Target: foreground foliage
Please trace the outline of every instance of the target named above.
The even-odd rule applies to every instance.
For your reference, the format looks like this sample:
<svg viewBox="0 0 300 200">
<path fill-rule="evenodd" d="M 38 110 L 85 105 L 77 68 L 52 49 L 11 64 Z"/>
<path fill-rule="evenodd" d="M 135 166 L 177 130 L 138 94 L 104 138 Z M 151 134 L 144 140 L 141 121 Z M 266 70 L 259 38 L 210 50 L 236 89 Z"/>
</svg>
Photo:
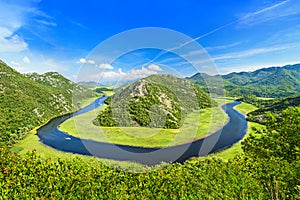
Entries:
<svg viewBox="0 0 300 200">
<path fill-rule="evenodd" d="M 147 173 L 133 173 L 121 171 L 109 167 L 96 161 L 85 162 L 79 158 L 71 160 L 60 160 L 56 161 L 48 160 L 44 160 L 38 157 L 35 152 L 28 153 L 25 157 L 20 157 L 15 154 L 2 151 L 1 155 L 0 174 L 0 187 L 2 198 L 35 198 L 78 199 L 128 199 L 132 198 L 143 199 L 176 199 L 180 198 L 187 199 L 262 199 L 266 198 L 266 193 L 262 187 L 252 178 L 232 165 L 219 160 L 191 161 L 181 164 L 173 164 L 161 169 L 154 170 Z"/>
<path fill-rule="evenodd" d="M 270 198 L 275 199 L 287 199 L 300 198 L 300 118 L 300 107 L 296 107 L 285 110 L 280 116 L 274 115 L 270 115 L 267 120 L 266 128 L 256 132 L 256 136 L 252 135 L 245 139 L 242 146 L 246 156 L 237 161 L 240 163 L 244 163 L 243 170 L 249 173 L 263 184 L 269 194 Z"/>
<path fill-rule="evenodd" d="M 194 159 L 183 164 L 172 164 L 160 169 L 154 169 L 146 173 L 135 173 L 123 171 L 118 167 L 112 168 L 96 160 L 88 162 L 78 158 L 71 160 L 60 159 L 58 160 L 42 159 L 32 152 L 24 156 L 20 156 L 3 149 L 0 156 L 0 179 L 1 197 L 5 199 L 20 198 L 95 199 L 128 199 L 132 198 L 143 199 L 233 199 L 300 199 L 300 147 L 299 143 L 300 123 L 300 108 L 293 108 L 285 111 L 278 117 L 274 116 L 269 118 L 269 122 L 265 128 L 246 138 L 241 145 L 245 153 L 227 162 L 214 158 L 203 160 Z M 130 166 L 126 169 L 133 170 Z M 144 171 L 143 166 L 140 170 Z"/>
</svg>

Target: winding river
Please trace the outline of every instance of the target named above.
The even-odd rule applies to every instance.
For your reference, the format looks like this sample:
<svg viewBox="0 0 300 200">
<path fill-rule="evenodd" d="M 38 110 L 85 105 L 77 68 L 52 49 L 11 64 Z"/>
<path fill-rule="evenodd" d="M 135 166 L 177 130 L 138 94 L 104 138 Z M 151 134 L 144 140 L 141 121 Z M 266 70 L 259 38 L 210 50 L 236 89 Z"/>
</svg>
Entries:
<svg viewBox="0 0 300 200">
<path fill-rule="evenodd" d="M 118 145 L 110 143 L 101 142 L 90 140 L 77 138 L 59 130 L 58 127 L 61 123 L 70 118 L 93 110 L 104 104 L 104 100 L 108 97 L 104 96 L 95 100 L 95 101 L 78 111 L 67 115 L 58 117 L 51 120 L 46 124 L 37 130 L 37 133 L 41 142 L 58 150 L 86 155 L 91 155 L 97 157 L 118 160 L 124 160 L 133 161 L 149 165 L 154 165 L 163 162 L 183 162 L 192 157 L 204 156 L 210 153 L 216 152 L 229 147 L 244 137 L 247 130 L 247 122 L 244 116 L 233 108 L 241 102 L 236 101 L 223 105 L 222 109 L 226 112 L 229 117 L 227 124 L 220 130 L 204 138 L 190 143 L 162 148 L 146 148 L 123 145 Z"/>
</svg>

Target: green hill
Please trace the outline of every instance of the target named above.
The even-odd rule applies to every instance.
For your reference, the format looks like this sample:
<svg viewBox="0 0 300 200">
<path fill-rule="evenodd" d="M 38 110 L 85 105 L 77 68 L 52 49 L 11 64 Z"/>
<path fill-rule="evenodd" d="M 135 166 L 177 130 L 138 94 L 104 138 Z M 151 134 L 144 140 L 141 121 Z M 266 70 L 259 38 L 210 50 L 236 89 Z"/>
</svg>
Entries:
<svg viewBox="0 0 300 200">
<path fill-rule="evenodd" d="M 236 73 L 236 72 L 220 76 L 223 80 L 225 89 L 227 93 L 227 96 L 241 96 L 251 94 L 262 97 L 286 97 L 296 95 L 300 93 L 300 64 L 293 65 L 289 65 L 282 67 L 277 67 L 265 68 L 261 69 L 251 72 L 244 72 Z M 198 73 L 186 79 L 200 85 L 207 90 L 206 82 L 204 80 L 208 82 L 213 86 L 218 86 L 214 83 L 219 76 L 210 76 L 206 74 L 200 74 Z"/>
<path fill-rule="evenodd" d="M 196 109 L 206 108 L 215 105 L 208 95 L 200 89 L 200 87 L 186 80 L 169 75 L 152 75 L 133 83 L 129 84 L 119 90 L 107 101 L 109 105 L 106 109 L 99 114 L 96 120 L 94 120 L 94 124 L 102 126 L 131 126 L 154 127 L 175 128 L 179 128 L 185 116 L 190 112 Z"/>
<path fill-rule="evenodd" d="M 79 92 L 83 90 L 81 87 L 79 88 L 74 84 L 57 73 L 47 73 L 43 75 L 34 74 L 30 75 L 24 75 L 19 73 L 0 60 L 0 142 L 0 146 L 9 146 L 15 143 L 20 139 L 24 137 L 29 130 L 38 125 L 55 116 L 65 113 L 70 112 L 78 107 L 72 104 L 72 92 L 73 87 L 77 88 Z"/>
<path fill-rule="evenodd" d="M 252 121 L 260 123 L 266 123 L 266 119 L 267 113 L 271 113 L 269 112 L 280 114 L 286 109 L 291 107 L 295 107 L 300 106 L 300 96 L 296 96 L 292 97 L 278 99 L 266 100 L 262 100 L 254 97 L 250 98 L 247 96 L 239 100 L 256 105 L 256 106 L 260 108 L 247 114 L 247 120 Z"/>
<path fill-rule="evenodd" d="M 39 74 L 35 73 L 25 74 L 25 76 L 38 83 L 45 86 L 50 87 L 55 90 L 59 91 L 61 94 L 65 99 L 68 104 L 78 108 L 78 103 L 82 101 L 84 98 L 91 97 L 92 95 L 92 91 L 83 86 L 82 86 L 71 81 L 63 76 L 57 72 L 48 72 L 43 74 Z"/>
</svg>

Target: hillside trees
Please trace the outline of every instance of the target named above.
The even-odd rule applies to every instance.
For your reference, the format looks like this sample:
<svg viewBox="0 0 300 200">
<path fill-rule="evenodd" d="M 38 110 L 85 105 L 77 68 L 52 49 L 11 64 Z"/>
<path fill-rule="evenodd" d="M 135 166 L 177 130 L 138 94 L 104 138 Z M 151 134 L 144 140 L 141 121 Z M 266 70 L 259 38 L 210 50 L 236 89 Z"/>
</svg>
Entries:
<svg viewBox="0 0 300 200">
<path fill-rule="evenodd" d="M 256 135 L 250 135 L 242 144 L 245 155 L 244 159 L 238 160 L 239 164 L 244 163 L 244 170 L 249 173 L 254 177 L 257 178 L 266 189 L 271 199 L 289 199 L 300 198 L 300 121 L 300 107 L 294 107 L 286 110 L 278 116 L 276 115 L 269 115 L 267 121 L 265 129 L 257 130 Z"/>
</svg>

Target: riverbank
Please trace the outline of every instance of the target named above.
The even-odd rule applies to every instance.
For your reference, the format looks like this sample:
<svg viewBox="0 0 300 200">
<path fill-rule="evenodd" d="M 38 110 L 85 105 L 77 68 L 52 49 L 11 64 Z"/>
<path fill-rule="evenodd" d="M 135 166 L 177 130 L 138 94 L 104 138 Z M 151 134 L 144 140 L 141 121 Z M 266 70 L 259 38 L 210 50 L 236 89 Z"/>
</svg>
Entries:
<svg viewBox="0 0 300 200">
<path fill-rule="evenodd" d="M 79 149 L 75 150 L 70 150 L 75 148 L 77 148 L 80 141 L 80 140 L 77 139 L 72 137 L 71 136 L 72 140 L 70 138 L 71 143 L 66 141 L 66 139 L 64 139 L 62 140 L 58 138 L 54 140 L 57 142 L 51 144 L 53 144 L 58 145 L 58 149 L 62 148 L 60 147 L 71 149 L 65 151 L 77 152 L 75 151 L 80 152 L 80 150 Z M 112 144 L 110 147 L 107 142 L 106 144 L 103 143 L 104 146 L 107 146 L 103 149 L 102 148 L 104 147 L 98 146 L 97 145 L 97 150 L 99 148 L 103 150 L 98 152 L 103 152 L 98 155 L 95 155 L 95 156 L 107 158 L 114 159 L 118 160 L 118 158 L 122 160 L 122 157 L 118 157 L 121 155 L 117 154 L 111 155 L 106 155 L 106 153 L 104 152 L 110 152 L 104 150 L 107 148 L 111 148 L 116 145 Z M 195 147 L 199 148 L 201 145 L 203 141 L 203 140 L 198 140 L 194 142 L 193 147 L 193 148 L 189 150 L 189 154 L 187 155 L 182 155 L 184 156 L 177 161 L 183 161 L 189 158 L 190 155 L 198 155 L 198 150 L 191 150 Z M 165 150 L 166 151 L 171 151 L 169 152 L 164 152 L 168 159 L 164 161 L 169 162 L 168 160 L 169 158 L 174 152 L 173 147 L 172 147 Z M 136 151 L 137 147 L 124 146 L 121 148 L 128 148 L 129 151 L 132 151 L 134 148 Z M 219 143 L 221 144 L 216 144 L 216 146 L 220 146 L 215 148 L 219 149 L 217 148 L 222 148 L 222 145 L 229 145 L 227 144 L 223 144 L 223 142 Z M 228 106 L 231 107 L 231 108 L 227 108 L 231 111 L 227 111 L 225 112 L 236 113 L 236 111 L 232 111 L 232 106 Z M 239 137 L 243 137 L 233 134 L 232 137 L 237 138 L 233 140 L 238 140 Z M 141 150 L 141 152 L 146 151 L 154 151 L 150 149 L 149 150 L 141 148 L 139 151 Z M 239 115 L 235 114 L 234 113 L 235 117 L 233 118 L 240 118 Z M 220 138 L 221 139 L 218 143 L 221 141 L 225 141 L 225 143 L 229 143 L 228 142 L 227 140 L 223 140 Z M 182 148 L 181 147 L 177 146 L 174 146 L 174 149 Z M 208 138 L 212 139 L 212 137 L 208 137 L 204 140 L 210 140 Z M 160 161 L 158 162 L 155 161 L 151 163 L 153 164 L 156 163 L 160 163 Z M 243 125 L 239 127 L 243 129 L 244 125 Z M 233 124 L 241 124 L 239 123 L 233 122 L 235 123 Z M 98 142 L 91 142 L 96 144 Z M 65 145 L 59 145 L 59 143 L 63 144 Z M 231 131 L 225 131 L 229 133 Z M 45 152 L 51 152 L 46 150 Z M 236 105 L 236 103 L 231 105 Z M 66 145 L 70 147 L 68 147 L 64 146 Z M 63 136 L 63 137 L 67 137 L 68 136 Z M 73 143 L 74 143 L 74 145 L 70 144 Z M 173 152 L 172 154 L 169 153 Z M 180 154 L 183 153 L 182 151 Z M 242 116 L 241 120 L 243 118 Z M 53 137 L 58 137 L 56 136 L 55 136 Z M 61 138 L 61 136 L 59 136 L 60 138 Z M 155 156 L 154 159 L 156 159 Z M 172 160 L 173 159 L 169 160 L 172 161 Z M 131 161 L 136 161 L 134 160 L 133 160 Z M 145 161 L 148 162 L 148 160 Z M 149 163 L 150 165 L 152 164 L 150 163 Z"/>
<path fill-rule="evenodd" d="M 153 148 L 158 148 L 177 145 L 201 139 L 218 130 L 226 124 L 228 117 L 219 105 L 218 107 L 205 109 L 191 113 L 186 119 L 183 125 L 180 129 L 167 129 L 157 128 L 135 127 L 103 127 L 95 126 L 92 122 L 96 117 L 98 112 L 104 109 L 106 105 L 105 105 L 100 108 L 84 114 L 68 119 L 59 126 L 60 131 L 66 132 L 70 135 L 84 139 L 90 139 L 101 142 L 105 142 L 124 145 Z M 227 103 L 232 101 L 217 100 L 219 104 Z"/>
<path fill-rule="evenodd" d="M 253 129 L 253 128 L 258 129 L 260 129 L 264 127 L 263 125 L 257 123 L 251 122 L 248 121 L 248 129 L 246 134 L 243 139 L 236 143 L 231 147 L 222 151 L 211 154 L 206 157 L 201 158 L 199 159 L 210 158 L 215 157 L 225 159 L 223 160 L 228 160 L 233 158 L 243 153 L 242 147 L 241 143 L 251 134 L 255 134 L 255 132 Z M 242 102 L 241 104 L 236 106 L 235 109 L 245 115 L 248 113 L 253 111 L 257 109 L 258 108 L 250 104 Z"/>
</svg>

